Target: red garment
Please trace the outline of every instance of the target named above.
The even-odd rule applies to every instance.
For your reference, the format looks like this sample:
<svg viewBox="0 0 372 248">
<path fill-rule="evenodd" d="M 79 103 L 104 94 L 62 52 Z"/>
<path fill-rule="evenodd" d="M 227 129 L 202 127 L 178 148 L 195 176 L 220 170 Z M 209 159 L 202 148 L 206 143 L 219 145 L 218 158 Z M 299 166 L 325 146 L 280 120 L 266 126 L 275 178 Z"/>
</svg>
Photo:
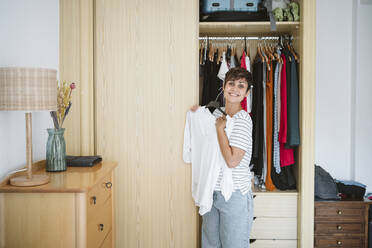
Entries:
<svg viewBox="0 0 372 248">
<path fill-rule="evenodd" d="M 282 69 L 281 74 L 281 83 L 280 92 L 281 96 L 280 117 L 279 138 L 279 142 L 284 143 L 286 143 L 287 131 L 287 97 L 286 76 L 286 60 L 284 55 L 282 53 L 281 57 L 283 61 Z"/>
<path fill-rule="evenodd" d="M 247 70 L 247 66 L 245 61 L 245 57 L 246 55 L 244 50 L 241 58 L 241 68 L 243 68 Z M 247 100 L 245 96 L 241 102 L 241 106 L 246 112 L 247 110 Z"/>
<path fill-rule="evenodd" d="M 280 124 L 279 133 L 279 137 L 278 139 L 280 143 L 280 166 L 282 167 L 294 164 L 294 149 L 286 149 L 284 145 L 286 143 L 287 133 L 287 95 L 286 72 L 286 60 L 284 55 L 283 54 L 281 55 L 283 62 L 283 64 L 281 74 L 281 87 L 280 91 L 281 97 Z"/>
<path fill-rule="evenodd" d="M 280 166 L 282 167 L 292 165 L 295 163 L 294 158 L 294 149 L 288 149 L 284 147 L 284 143 L 280 143 Z"/>
</svg>

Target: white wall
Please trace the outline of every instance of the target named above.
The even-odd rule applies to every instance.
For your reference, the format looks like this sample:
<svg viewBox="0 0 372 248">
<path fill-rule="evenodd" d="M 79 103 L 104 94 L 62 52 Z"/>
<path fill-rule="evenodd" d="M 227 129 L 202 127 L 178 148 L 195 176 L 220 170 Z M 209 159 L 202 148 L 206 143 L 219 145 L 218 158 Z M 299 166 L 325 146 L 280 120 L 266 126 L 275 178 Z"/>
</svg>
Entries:
<svg viewBox="0 0 372 248">
<path fill-rule="evenodd" d="M 59 0 L 0 0 L 0 28 L 1 32 L 0 45 L 0 67 L 15 66 L 34 67 L 53 68 L 58 70 L 59 62 Z M 0 112 L 0 178 L 5 177 L 7 173 L 13 170 L 24 166 L 26 160 L 25 141 L 25 120 L 24 113 L 18 112 Z M 45 158 L 47 134 L 46 128 L 53 127 L 52 121 L 48 112 L 37 112 L 32 114 L 33 121 L 32 126 L 33 150 L 34 162 Z"/>
<path fill-rule="evenodd" d="M 367 191 L 372 191 L 372 166 L 369 166 L 369 159 L 368 154 L 372 147 L 371 143 L 372 137 L 372 97 L 368 96 L 372 93 L 372 86 L 369 60 L 372 55 L 371 45 L 372 39 L 372 30 L 369 26 L 372 22 L 371 10 L 372 5 L 361 4 L 364 2 L 372 4 L 372 0 L 326 0 L 317 0 L 317 14 L 316 27 L 317 31 L 316 68 L 316 118 L 315 161 L 329 172 L 334 178 L 356 180 L 367 185 Z"/>
<path fill-rule="evenodd" d="M 371 158 L 372 152 L 372 63 L 372 14 L 372 0 L 361 0 L 356 10 L 356 22 L 357 26 L 356 35 L 356 60 L 355 101 L 355 158 L 355 179 L 368 185 L 368 190 L 372 192 L 372 162 Z"/>
</svg>

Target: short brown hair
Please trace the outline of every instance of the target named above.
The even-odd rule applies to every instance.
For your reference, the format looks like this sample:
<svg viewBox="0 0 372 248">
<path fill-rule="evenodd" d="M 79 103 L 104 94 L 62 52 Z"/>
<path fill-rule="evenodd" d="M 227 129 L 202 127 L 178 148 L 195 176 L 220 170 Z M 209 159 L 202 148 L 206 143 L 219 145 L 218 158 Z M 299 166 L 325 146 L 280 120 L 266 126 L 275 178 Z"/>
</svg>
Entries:
<svg viewBox="0 0 372 248">
<path fill-rule="evenodd" d="M 226 83 L 226 82 L 240 79 L 244 79 L 246 80 L 248 84 L 247 91 L 250 89 L 253 83 L 252 75 L 250 72 L 243 68 L 237 67 L 233 68 L 231 68 L 226 74 L 225 80 L 224 83 L 224 88 Z"/>
</svg>

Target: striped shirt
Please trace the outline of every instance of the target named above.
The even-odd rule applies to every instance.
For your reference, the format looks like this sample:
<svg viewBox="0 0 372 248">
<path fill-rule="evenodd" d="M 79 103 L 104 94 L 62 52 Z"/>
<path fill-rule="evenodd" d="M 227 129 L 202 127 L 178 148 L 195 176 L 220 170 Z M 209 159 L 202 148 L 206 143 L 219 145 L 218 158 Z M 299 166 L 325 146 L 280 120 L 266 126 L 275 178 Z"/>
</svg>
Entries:
<svg viewBox="0 0 372 248">
<path fill-rule="evenodd" d="M 232 147 L 236 147 L 241 149 L 245 151 L 244 156 L 239 165 L 232 169 L 232 175 L 234 187 L 234 190 L 240 190 L 243 195 L 251 190 L 251 181 L 252 175 L 249 167 L 251 158 L 252 150 L 252 121 L 250 116 L 245 110 L 241 110 L 233 116 L 234 126 L 231 134 L 229 140 L 229 145 Z M 217 191 L 221 191 L 221 187 L 220 183 L 222 179 L 222 170 L 221 168 L 215 189 Z M 222 113 L 217 109 L 212 113 L 217 118 L 223 115 Z"/>
</svg>

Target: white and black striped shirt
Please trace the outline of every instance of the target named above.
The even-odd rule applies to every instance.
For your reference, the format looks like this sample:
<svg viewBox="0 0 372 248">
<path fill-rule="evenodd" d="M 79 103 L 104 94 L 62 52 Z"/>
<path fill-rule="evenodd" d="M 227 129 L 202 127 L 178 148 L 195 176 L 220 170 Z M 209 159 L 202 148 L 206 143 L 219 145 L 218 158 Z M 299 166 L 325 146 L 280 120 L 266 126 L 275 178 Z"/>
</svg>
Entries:
<svg viewBox="0 0 372 248">
<path fill-rule="evenodd" d="M 234 126 L 231 134 L 229 140 L 229 145 L 232 147 L 236 147 L 241 149 L 245 151 L 244 156 L 239 165 L 232 169 L 232 175 L 234 187 L 234 190 L 240 190 L 243 195 L 251 190 L 251 181 L 252 175 L 249 167 L 251 158 L 252 150 L 252 121 L 250 116 L 245 110 L 241 110 L 233 116 Z M 219 175 L 215 189 L 215 190 L 220 191 L 221 187 L 220 183 L 222 178 L 222 170 L 221 168 Z M 222 113 L 217 109 L 212 113 L 216 118 L 222 116 Z"/>
</svg>

